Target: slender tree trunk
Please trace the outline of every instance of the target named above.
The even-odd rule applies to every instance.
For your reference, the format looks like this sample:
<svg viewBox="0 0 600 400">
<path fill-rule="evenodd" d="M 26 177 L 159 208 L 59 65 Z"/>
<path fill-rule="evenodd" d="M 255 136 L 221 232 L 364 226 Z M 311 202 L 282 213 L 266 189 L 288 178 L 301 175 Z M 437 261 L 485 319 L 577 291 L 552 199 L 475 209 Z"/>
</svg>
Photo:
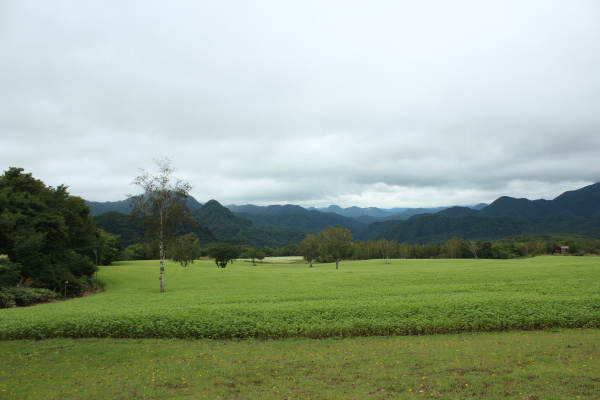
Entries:
<svg viewBox="0 0 600 400">
<path fill-rule="evenodd" d="M 164 273 L 165 269 L 164 264 L 164 253 L 163 242 L 161 238 L 159 246 L 160 250 L 160 275 L 159 279 L 160 283 L 160 293 L 164 293 L 165 291 L 165 284 Z"/>
<path fill-rule="evenodd" d="M 160 284 L 160 293 L 165 293 L 165 282 L 164 273 L 165 269 L 164 264 L 164 242 L 163 219 L 163 214 L 161 210 L 160 215 L 160 226 L 159 239 L 160 261 L 160 274 L 159 278 Z"/>
</svg>

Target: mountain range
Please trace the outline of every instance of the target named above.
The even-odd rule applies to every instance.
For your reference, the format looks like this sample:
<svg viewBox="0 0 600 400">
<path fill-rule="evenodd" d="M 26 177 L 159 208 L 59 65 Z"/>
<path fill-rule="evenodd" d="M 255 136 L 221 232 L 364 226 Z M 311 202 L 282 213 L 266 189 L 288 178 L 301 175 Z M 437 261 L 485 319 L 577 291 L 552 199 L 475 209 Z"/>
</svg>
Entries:
<svg viewBox="0 0 600 400">
<path fill-rule="evenodd" d="M 188 198 L 188 205 L 198 225 L 185 227 L 184 230 L 196 232 L 203 244 L 218 242 L 276 247 L 299 243 L 307 233 L 316 234 L 325 227 L 338 225 L 350 229 L 354 238 L 362 241 L 384 239 L 415 244 L 425 244 L 445 241 L 453 237 L 482 240 L 495 240 L 514 235 L 545 233 L 573 233 L 600 238 L 600 182 L 577 190 L 565 192 L 553 200 L 531 200 L 502 196 L 489 205 L 481 204 L 471 207 L 460 207 L 416 209 L 390 209 L 330 206 L 326 208 L 304 208 L 298 205 L 244 206 L 230 205 L 224 206 L 214 199 L 203 205 L 192 197 Z M 121 235 L 125 246 L 141 239 L 143 233 L 128 222 L 129 203 L 125 200 L 116 202 L 87 202 L 100 227 L 112 233 Z"/>
</svg>

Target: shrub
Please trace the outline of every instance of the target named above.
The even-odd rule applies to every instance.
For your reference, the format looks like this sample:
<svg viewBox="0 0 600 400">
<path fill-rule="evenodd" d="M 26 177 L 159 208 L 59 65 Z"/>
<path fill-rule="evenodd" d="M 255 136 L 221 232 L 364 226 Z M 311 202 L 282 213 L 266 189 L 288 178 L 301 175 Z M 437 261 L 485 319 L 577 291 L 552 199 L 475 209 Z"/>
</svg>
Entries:
<svg viewBox="0 0 600 400">
<path fill-rule="evenodd" d="M 35 304 L 48 302 L 59 298 L 59 294 L 48 289 L 43 289 L 27 287 L 9 287 L 0 289 L 0 308 L 23 307 Z"/>
<path fill-rule="evenodd" d="M 8 292 L 4 289 L 0 289 L 0 308 L 11 308 L 16 307 L 15 298 L 13 294 Z"/>
</svg>

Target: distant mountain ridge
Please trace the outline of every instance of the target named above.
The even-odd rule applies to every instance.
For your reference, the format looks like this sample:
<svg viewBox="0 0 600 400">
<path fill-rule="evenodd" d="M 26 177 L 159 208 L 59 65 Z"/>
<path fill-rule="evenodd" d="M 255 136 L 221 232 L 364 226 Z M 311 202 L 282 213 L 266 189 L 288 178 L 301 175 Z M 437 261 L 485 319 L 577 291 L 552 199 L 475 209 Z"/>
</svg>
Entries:
<svg viewBox="0 0 600 400">
<path fill-rule="evenodd" d="M 417 215 L 406 221 L 388 221 L 370 224 L 357 236 L 361 240 L 377 240 L 382 238 L 415 244 L 445 241 L 454 237 L 481 240 L 494 240 L 513 235 L 541 233 L 545 234 L 558 233 L 571 233 L 600 238 L 600 182 L 579 189 L 566 192 L 552 200 L 530 200 L 522 198 L 518 199 L 506 196 L 502 196 L 489 205 L 480 210 L 464 207 L 451 207 L 433 214 Z"/>
<path fill-rule="evenodd" d="M 399 220 L 406 219 L 419 214 L 436 213 L 449 207 L 421 208 L 404 208 L 382 209 L 375 207 L 371 207 L 363 208 L 354 206 L 343 208 L 334 204 L 324 208 L 310 207 L 306 208 L 296 205 L 289 204 L 283 205 L 258 206 L 250 204 L 246 205 L 228 205 L 225 207 L 236 213 L 273 215 L 292 214 L 298 213 L 303 214 L 311 211 L 315 211 L 323 213 L 332 213 L 346 217 L 353 218 L 365 225 L 374 222 L 378 222 L 390 219 Z M 90 207 L 90 213 L 93 217 L 107 212 L 114 211 L 124 214 L 131 214 L 130 200 L 125 200 L 101 202 L 85 200 L 86 204 Z M 193 196 L 189 196 L 187 200 L 187 204 L 190 210 L 193 211 L 201 208 L 203 204 L 197 201 Z M 482 203 L 470 208 L 475 209 L 480 209 L 488 205 Z"/>
<path fill-rule="evenodd" d="M 385 217 L 393 214 L 381 209 L 374 207 L 363 208 L 355 206 L 352 206 L 347 208 L 343 208 L 337 205 L 331 205 L 325 208 L 307 208 L 310 210 L 314 210 L 322 212 L 330 212 L 334 213 L 348 217 L 355 218 L 363 216 L 381 217 Z"/>
<path fill-rule="evenodd" d="M 341 215 L 370 222 L 379 221 L 390 219 L 407 219 L 416 214 L 433 213 L 444 209 L 447 207 L 423 208 L 397 208 L 386 210 L 375 207 L 371 207 L 363 208 L 354 206 L 343 208 L 337 205 L 331 205 L 324 208 L 319 208 L 309 207 L 308 210 L 314 210 L 322 212 L 332 212 Z"/>
<path fill-rule="evenodd" d="M 531 200 L 524 198 L 514 198 L 507 196 L 503 196 L 497 199 L 489 205 L 479 210 L 479 211 L 462 207 L 456 207 L 440 211 L 439 214 L 450 216 L 470 215 L 485 216 L 503 216 L 522 217 L 526 218 L 533 217 L 545 217 L 562 214 L 584 217 L 589 217 L 600 216 L 600 182 L 575 190 L 565 192 L 552 200 L 538 199 L 540 200 Z"/>
<path fill-rule="evenodd" d="M 361 231 L 366 225 L 353 218 L 347 217 L 334 213 L 315 211 L 317 210 L 307 210 L 300 207 L 301 210 L 295 210 L 291 213 L 234 213 L 237 215 L 251 221 L 255 226 L 274 226 L 282 228 L 291 228 L 298 229 L 305 233 L 317 234 L 327 226 L 334 226 L 339 225 L 349 229 L 353 233 Z"/>
<path fill-rule="evenodd" d="M 510 236 L 526 234 L 578 234 L 600 238 L 600 182 L 575 190 L 566 192 L 551 200 L 530 200 L 503 196 L 488 205 L 482 204 L 471 207 L 450 207 L 384 210 L 373 207 L 368 208 L 331 206 L 324 209 L 304 208 L 298 205 L 242 206 L 230 205 L 225 207 L 214 199 L 203 205 L 191 197 L 189 201 L 192 214 L 199 225 L 184 228 L 198 233 L 203 244 L 218 242 L 276 247 L 299 243 L 307 233 L 317 233 L 327 226 L 338 225 L 350 229 L 355 239 L 363 241 L 385 239 L 416 244 L 434 243 L 455 237 L 478 240 L 495 240 Z M 128 225 L 129 202 L 124 200 L 117 202 L 88 202 L 99 226 L 111 233 L 122 235 L 125 242 L 139 240 L 142 233 L 139 229 Z"/>
<path fill-rule="evenodd" d="M 114 211 L 124 214 L 130 214 L 131 210 L 130 201 L 127 199 L 123 200 L 115 201 L 100 202 L 92 201 L 85 200 L 86 204 L 90 207 L 90 215 L 97 216 L 103 214 L 107 212 Z M 190 210 L 200 209 L 203 205 L 197 201 L 194 197 L 190 196 L 187 199 L 187 205 Z"/>
</svg>

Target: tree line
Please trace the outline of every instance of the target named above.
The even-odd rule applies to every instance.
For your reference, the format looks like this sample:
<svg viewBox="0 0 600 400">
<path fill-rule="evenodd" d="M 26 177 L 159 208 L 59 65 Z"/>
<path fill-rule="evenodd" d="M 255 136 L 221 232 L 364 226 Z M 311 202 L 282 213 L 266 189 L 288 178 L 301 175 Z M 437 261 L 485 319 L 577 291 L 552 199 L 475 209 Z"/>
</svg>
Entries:
<svg viewBox="0 0 600 400">
<path fill-rule="evenodd" d="M 529 257 L 539 255 L 552 254 L 557 246 L 565 245 L 569 247 L 569 253 L 575 255 L 598 254 L 600 246 L 600 241 L 583 237 L 575 237 L 565 240 L 559 235 L 523 235 L 493 242 L 476 240 L 464 240 L 456 237 L 438 244 L 422 245 L 414 245 L 381 239 L 374 241 L 353 241 L 350 232 L 339 227 L 328 227 L 317 235 L 307 235 L 298 247 L 297 252 L 312 266 L 313 261 L 322 262 L 336 262 L 336 267 L 341 259 L 361 260 L 374 259 L 382 259 L 386 264 L 391 259 L 467 258 L 486 259 L 505 259 Z M 340 238 L 337 242 L 330 239 L 332 235 Z M 334 242 L 336 251 L 332 252 L 331 247 Z"/>
<path fill-rule="evenodd" d="M 584 237 L 567 239 L 560 235 L 537 235 L 541 237 L 523 235 L 494 242 L 454 238 L 438 244 L 422 245 L 414 245 L 381 239 L 374 241 L 353 240 L 349 229 L 338 227 L 328 227 L 317 235 L 310 234 L 298 245 L 292 244 L 276 249 L 268 247 L 256 247 L 223 243 L 214 244 L 203 248 L 195 234 L 191 233 L 177 237 L 167 246 L 166 257 L 172 261 L 179 262 L 184 268 L 200 257 L 213 258 L 218 266 L 223 267 L 239 258 L 250 259 L 255 266 L 257 260 L 262 261 L 265 257 L 288 256 L 302 256 L 311 268 L 314 262 L 324 263 L 335 262 L 338 269 L 341 260 L 357 260 L 382 259 L 386 264 L 391 259 L 471 258 L 486 259 L 505 259 L 529 257 L 539 255 L 552 254 L 556 246 L 569 245 L 569 253 L 574 255 L 595 254 L 599 253 L 600 241 Z M 140 243 L 126 247 L 122 258 L 129 260 L 147 260 L 159 258 L 158 242 L 154 241 L 149 243 Z"/>
</svg>

